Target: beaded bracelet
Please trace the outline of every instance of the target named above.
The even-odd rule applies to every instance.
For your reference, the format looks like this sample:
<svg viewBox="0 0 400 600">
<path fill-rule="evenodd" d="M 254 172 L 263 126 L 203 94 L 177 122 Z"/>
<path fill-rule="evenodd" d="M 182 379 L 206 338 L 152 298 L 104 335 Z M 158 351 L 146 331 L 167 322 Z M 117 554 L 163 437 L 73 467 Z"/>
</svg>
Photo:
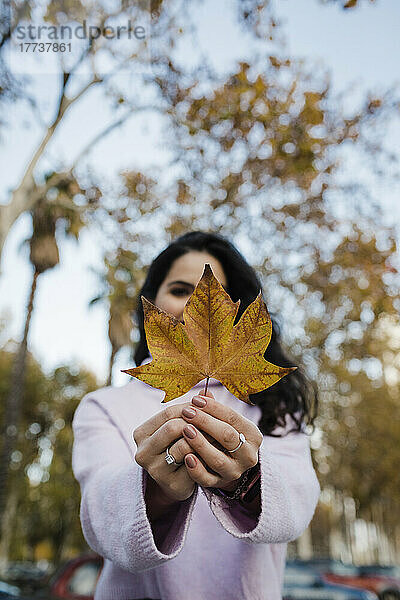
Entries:
<svg viewBox="0 0 400 600">
<path fill-rule="evenodd" d="M 219 488 L 211 488 L 211 491 L 217 495 L 229 501 L 238 501 L 248 503 L 252 501 L 257 494 L 260 488 L 260 479 L 261 475 L 259 462 L 258 464 L 244 472 L 240 478 L 238 487 L 236 488 L 234 492 L 228 492 Z"/>
</svg>

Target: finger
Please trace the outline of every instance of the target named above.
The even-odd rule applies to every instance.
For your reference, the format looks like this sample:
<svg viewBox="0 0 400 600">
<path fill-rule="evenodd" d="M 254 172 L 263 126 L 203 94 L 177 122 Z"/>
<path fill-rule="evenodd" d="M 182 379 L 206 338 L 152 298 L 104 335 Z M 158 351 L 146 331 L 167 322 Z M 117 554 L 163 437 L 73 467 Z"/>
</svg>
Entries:
<svg viewBox="0 0 400 600">
<path fill-rule="evenodd" d="M 165 489 L 175 498 L 179 499 L 179 496 L 183 491 L 184 495 L 183 500 L 187 498 L 187 492 L 191 479 L 184 464 L 178 467 L 164 463 L 161 456 L 158 456 L 159 461 L 148 471 L 151 477 L 165 490 Z"/>
<path fill-rule="evenodd" d="M 193 397 L 192 404 L 194 409 L 201 408 L 200 412 L 205 413 L 231 426 L 239 433 L 243 433 L 248 441 L 253 443 L 258 447 L 260 446 L 263 440 L 262 434 L 257 426 L 251 421 L 231 408 L 224 405 L 208 395 L 207 396 L 199 395 Z"/>
<path fill-rule="evenodd" d="M 229 424 L 216 418 L 213 416 L 201 410 L 198 410 L 192 406 L 182 408 L 182 417 L 185 421 L 194 425 L 203 432 L 207 433 L 221 445 L 223 449 L 230 451 L 236 448 L 240 442 L 238 431 Z"/>
<path fill-rule="evenodd" d="M 188 497 L 188 491 L 193 490 L 192 486 L 193 482 L 187 472 L 186 466 L 181 466 L 175 473 L 174 471 L 172 475 L 167 481 L 167 487 L 174 498 L 181 500 L 186 500 Z"/>
<path fill-rule="evenodd" d="M 185 439 L 191 447 L 193 451 L 201 457 L 209 468 L 217 474 L 224 480 L 233 481 L 239 478 L 245 469 L 240 465 L 238 461 L 234 460 L 222 451 L 217 449 L 213 444 L 208 441 L 202 433 L 191 424 L 184 427 L 183 432 Z"/>
<path fill-rule="evenodd" d="M 204 487 L 217 487 L 221 482 L 221 478 L 214 474 L 209 473 L 205 466 L 198 457 L 197 457 L 192 453 L 185 456 L 185 462 L 186 470 L 190 478 L 195 482 Z"/>
<path fill-rule="evenodd" d="M 165 464 L 169 467 L 169 470 L 174 470 L 173 467 L 175 467 L 175 470 L 179 469 L 182 464 L 183 466 L 185 456 L 190 453 L 193 453 L 193 449 L 188 443 L 185 438 L 181 437 L 180 439 L 171 445 L 168 449 L 169 453 L 175 460 L 177 464 L 173 463 L 169 465 L 165 460 L 166 452 L 163 455 L 164 460 Z"/>
<path fill-rule="evenodd" d="M 181 410 L 184 405 L 182 404 L 176 404 L 174 405 L 170 405 L 143 423 L 133 431 L 133 437 L 137 445 L 145 438 L 151 436 L 156 431 L 165 423 L 170 420 L 181 416 Z"/>
<path fill-rule="evenodd" d="M 191 422 L 203 431 L 209 434 L 223 446 L 226 450 L 231 452 L 237 448 L 241 441 L 239 435 L 240 433 L 244 434 L 246 440 L 235 452 L 235 458 L 243 457 L 252 459 L 252 454 L 258 451 L 263 439 L 263 436 L 257 426 L 251 421 L 242 416 L 212 399 L 207 399 L 207 403 L 203 408 L 199 409 L 194 405 L 188 408 L 183 407 L 182 412 L 182 416 L 186 421 Z M 194 397 L 193 402 L 200 400 L 204 400 L 204 397 Z M 231 411 L 241 419 L 232 418 L 230 415 Z M 215 413 L 225 417 L 226 421 L 216 417 Z M 232 426 L 229 421 L 237 423 L 236 427 Z M 224 410 L 220 410 L 221 405 Z M 214 410 L 213 414 L 209 413 Z"/>
<path fill-rule="evenodd" d="M 176 417 L 166 422 L 142 443 L 146 448 L 153 455 L 161 454 L 162 453 L 177 440 L 182 437 L 182 430 L 186 423 L 184 419 Z"/>
<path fill-rule="evenodd" d="M 211 397 L 211 398 L 215 399 L 215 398 L 212 392 L 208 389 L 206 393 L 205 392 L 205 387 L 200 393 L 201 396 Z"/>
<path fill-rule="evenodd" d="M 139 426 L 133 432 L 133 438 L 137 445 L 145 438 L 150 436 L 169 420 L 176 418 L 181 416 L 181 409 L 188 404 L 187 403 L 182 404 L 169 405 Z M 207 397 L 214 399 L 213 395 L 209 390 L 207 393 Z M 201 391 L 204 393 L 205 389 Z"/>
</svg>

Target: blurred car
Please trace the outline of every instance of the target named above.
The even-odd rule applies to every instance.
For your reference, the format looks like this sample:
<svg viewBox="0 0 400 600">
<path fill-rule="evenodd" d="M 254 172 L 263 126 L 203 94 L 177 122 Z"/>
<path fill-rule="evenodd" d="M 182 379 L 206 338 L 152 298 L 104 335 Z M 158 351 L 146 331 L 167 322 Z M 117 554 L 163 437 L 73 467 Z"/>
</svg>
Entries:
<svg viewBox="0 0 400 600">
<path fill-rule="evenodd" d="M 364 565 L 359 567 L 360 574 L 363 576 L 374 575 L 379 575 L 391 577 L 396 579 L 400 584 L 400 566 L 394 565 L 380 565 L 372 564 L 370 565 Z"/>
<path fill-rule="evenodd" d="M 11 584 L 7 582 L 1 580 L 0 583 L 0 600 L 13 598 L 18 597 L 21 595 L 21 591 L 19 587 Z"/>
<path fill-rule="evenodd" d="M 40 575 L 33 565 L 15 566 L 9 569 L 7 575 L 8 585 L 18 580 L 18 586 L 9 585 L 10 588 L 14 588 L 14 596 L 22 600 L 93 600 L 96 584 L 103 565 L 103 558 L 93 553 L 89 553 L 65 562 L 52 573 L 46 576 Z M 28 577 L 30 572 L 33 577 Z M 0 592 L 0 600 L 3 598 Z M 4 597 L 11 598 L 11 595 Z"/>
<path fill-rule="evenodd" d="M 4 577 L 8 583 L 16 586 L 22 590 L 26 590 L 30 592 L 34 590 L 45 582 L 48 576 L 48 569 L 38 567 L 35 563 L 27 561 L 17 561 L 9 563 L 9 564 L 5 572 Z"/>
<path fill-rule="evenodd" d="M 32 596 L 32 600 L 40 599 L 53 600 L 93 600 L 96 584 L 103 566 L 103 558 L 96 554 L 86 554 L 70 560 L 59 567 L 50 577 L 44 586 L 39 588 Z"/>
<path fill-rule="evenodd" d="M 357 566 L 330 559 L 314 559 L 307 561 L 296 561 L 296 565 L 303 563 L 321 575 L 326 582 L 344 584 L 357 588 L 364 589 L 374 592 L 378 596 L 379 600 L 400 600 L 400 587 L 399 568 L 396 566 L 383 566 L 375 565 Z"/>
<path fill-rule="evenodd" d="M 284 579 L 283 596 L 284 600 L 377 600 L 377 594 L 366 590 L 357 589 L 347 585 L 330 583 L 324 580 L 324 578 L 304 563 L 299 564 L 288 561 L 284 573 Z"/>
</svg>

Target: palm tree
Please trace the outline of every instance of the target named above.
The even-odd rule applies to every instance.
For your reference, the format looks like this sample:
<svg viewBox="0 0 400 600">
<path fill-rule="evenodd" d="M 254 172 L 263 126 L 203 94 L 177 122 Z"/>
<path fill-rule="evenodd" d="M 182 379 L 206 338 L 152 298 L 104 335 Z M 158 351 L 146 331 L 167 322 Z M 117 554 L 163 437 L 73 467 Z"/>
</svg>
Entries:
<svg viewBox="0 0 400 600">
<path fill-rule="evenodd" d="M 113 255 L 104 258 L 105 272 L 100 275 L 102 282 L 102 292 L 90 301 L 89 305 L 91 306 L 100 301 L 107 301 L 109 306 L 108 335 L 111 345 L 107 381 L 106 385 L 111 385 L 112 379 L 112 371 L 117 352 L 123 347 L 132 344 L 132 337 L 133 327 L 132 314 L 134 307 L 134 301 L 138 288 L 138 281 L 142 278 L 141 269 L 136 266 L 137 256 L 134 252 L 119 247 Z"/>
<path fill-rule="evenodd" d="M 59 262 L 59 252 L 56 237 L 56 226 L 58 221 L 63 219 L 65 236 L 72 236 L 77 240 L 81 229 L 85 224 L 82 218 L 83 208 L 73 202 L 73 196 L 78 193 L 86 193 L 79 186 L 74 178 L 69 175 L 61 179 L 57 173 L 57 188 L 52 188 L 52 193 L 55 198 L 51 200 L 47 197 L 39 199 L 31 211 L 33 232 L 30 238 L 25 240 L 24 244 L 28 243 L 30 248 L 30 260 L 34 269 L 29 298 L 27 306 L 23 336 L 17 351 L 11 373 L 9 392 L 6 398 L 2 431 L 3 444 L 0 456 L 0 533 L 3 529 L 3 522 L 8 490 L 10 457 L 16 446 L 18 432 L 21 416 L 24 392 L 24 379 L 27 351 L 27 344 L 38 278 L 44 272 L 56 266 Z M 52 173 L 48 178 L 52 177 L 56 174 Z"/>
</svg>

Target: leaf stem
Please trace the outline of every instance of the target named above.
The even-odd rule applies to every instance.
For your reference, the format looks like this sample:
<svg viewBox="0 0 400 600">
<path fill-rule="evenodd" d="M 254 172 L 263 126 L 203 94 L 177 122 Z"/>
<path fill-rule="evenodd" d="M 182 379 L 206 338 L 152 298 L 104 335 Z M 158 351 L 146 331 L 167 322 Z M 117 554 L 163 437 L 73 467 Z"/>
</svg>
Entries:
<svg viewBox="0 0 400 600">
<path fill-rule="evenodd" d="M 207 393 L 209 379 L 209 377 L 207 377 L 206 382 L 204 394 L 205 396 Z"/>
</svg>

